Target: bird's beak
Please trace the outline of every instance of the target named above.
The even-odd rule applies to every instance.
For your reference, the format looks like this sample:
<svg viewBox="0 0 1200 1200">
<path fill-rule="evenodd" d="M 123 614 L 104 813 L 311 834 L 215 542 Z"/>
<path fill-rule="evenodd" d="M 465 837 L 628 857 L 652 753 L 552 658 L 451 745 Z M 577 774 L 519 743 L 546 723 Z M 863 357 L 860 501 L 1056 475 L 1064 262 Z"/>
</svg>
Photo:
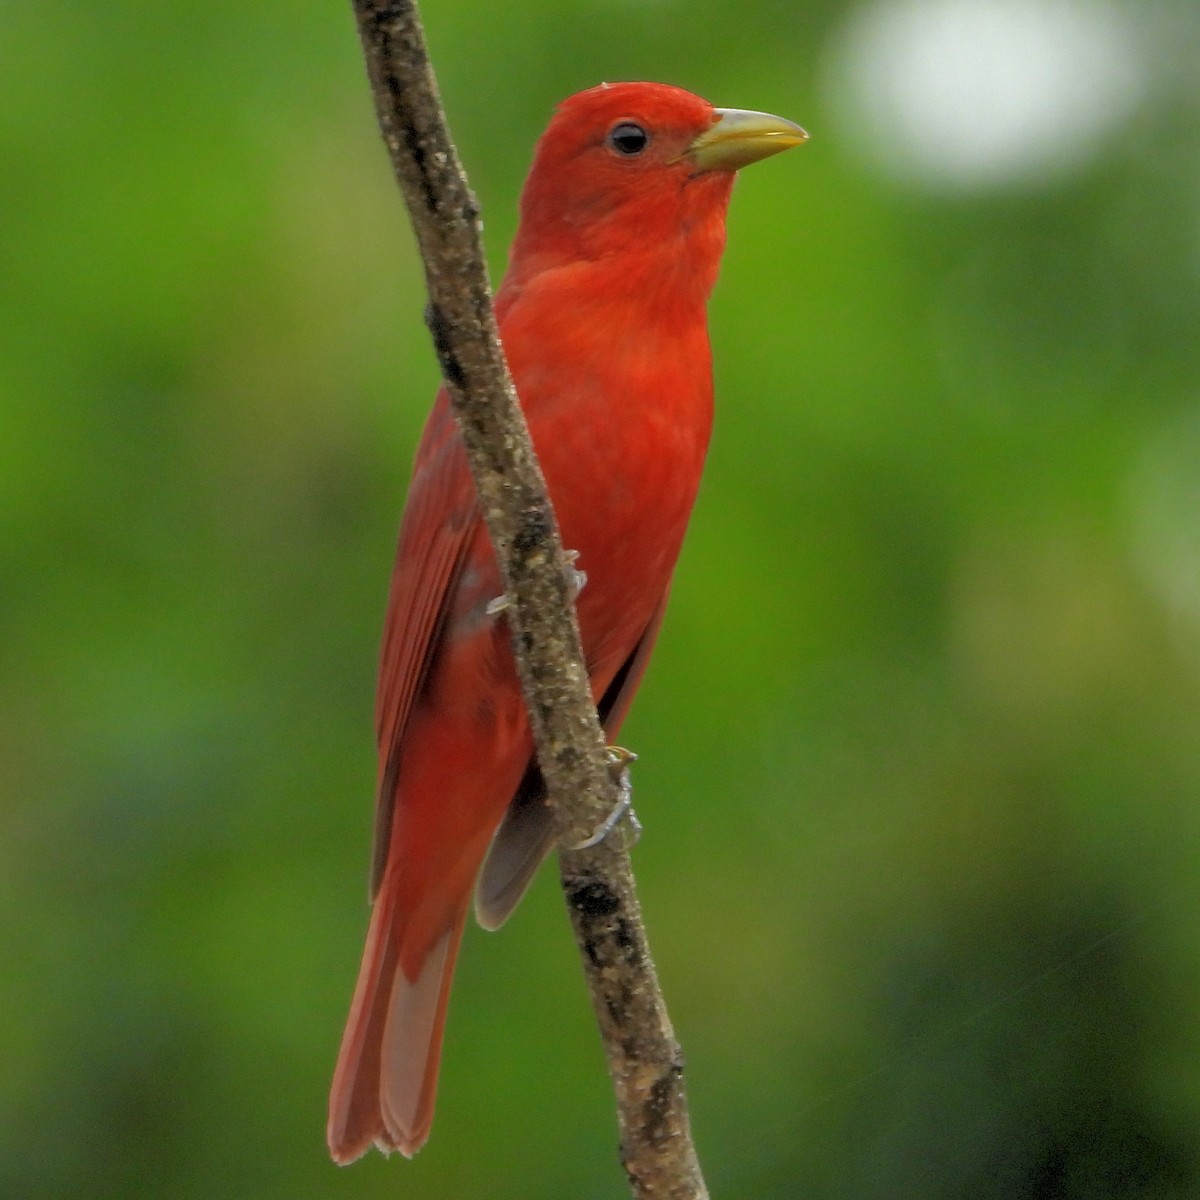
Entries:
<svg viewBox="0 0 1200 1200">
<path fill-rule="evenodd" d="M 774 115 L 754 111 L 717 108 L 715 112 L 717 119 L 714 124 L 691 143 L 684 156 L 692 162 L 698 171 L 720 170 L 735 171 L 744 166 L 801 144 L 809 138 L 807 132 L 796 124 Z"/>
</svg>

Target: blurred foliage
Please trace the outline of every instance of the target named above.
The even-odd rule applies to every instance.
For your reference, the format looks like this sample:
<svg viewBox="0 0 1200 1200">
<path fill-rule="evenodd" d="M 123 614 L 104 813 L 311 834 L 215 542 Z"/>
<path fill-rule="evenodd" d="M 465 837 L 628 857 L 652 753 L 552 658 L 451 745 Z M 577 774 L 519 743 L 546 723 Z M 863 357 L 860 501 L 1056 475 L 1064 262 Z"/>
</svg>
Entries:
<svg viewBox="0 0 1200 1200">
<path fill-rule="evenodd" d="M 689 1067 L 695 1125 L 713 1193 L 724 1197 L 1179 1197 L 1200 1195 L 1200 956 L 1195 935 L 1200 837 L 1200 127 L 1187 6 L 1131 10 L 1144 53 L 1139 97 L 1070 172 L 969 186 L 894 174 L 859 133 L 837 71 L 855 53 L 845 31 L 888 7 L 838 1 L 430 3 L 425 16 L 451 120 L 484 208 L 493 267 L 499 274 L 531 148 L 557 98 L 605 78 L 665 78 L 729 104 L 781 112 L 810 127 L 810 147 L 751 170 L 738 188 L 712 321 L 721 411 L 710 467 L 654 668 L 627 728 L 645 834 L 636 857 L 651 929 Z M 436 1132 L 419 1160 L 331 1167 L 322 1144 L 326 1087 L 360 951 L 373 775 L 371 720 L 375 648 L 408 461 L 436 381 L 415 254 L 375 129 L 351 15 L 338 3 L 78 4 L 0 6 L 0 708 L 8 746 L 0 759 L 0 1195 L 7 1197 L 622 1196 L 608 1086 L 551 870 L 501 935 L 468 934 L 452 1011 Z"/>
</svg>

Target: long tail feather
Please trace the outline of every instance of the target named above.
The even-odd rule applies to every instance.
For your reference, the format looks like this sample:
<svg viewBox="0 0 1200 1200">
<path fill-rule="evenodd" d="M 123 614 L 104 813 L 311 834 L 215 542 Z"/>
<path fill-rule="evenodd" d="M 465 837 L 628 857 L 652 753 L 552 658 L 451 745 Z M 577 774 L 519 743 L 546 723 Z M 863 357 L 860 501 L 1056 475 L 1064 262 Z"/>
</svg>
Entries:
<svg viewBox="0 0 1200 1200">
<path fill-rule="evenodd" d="M 359 1158 L 373 1143 L 386 1152 L 395 1149 L 410 1157 L 426 1142 L 432 1122 L 445 1014 L 454 967 L 467 911 L 466 903 L 424 957 L 414 980 L 408 980 L 400 961 L 404 957 L 396 936 L 394 891 L 386 880 L 375 903 L 355 992 L 331 1087 L 327 1138 L 332 1158 L 342 1166 Z"/>
</svg>

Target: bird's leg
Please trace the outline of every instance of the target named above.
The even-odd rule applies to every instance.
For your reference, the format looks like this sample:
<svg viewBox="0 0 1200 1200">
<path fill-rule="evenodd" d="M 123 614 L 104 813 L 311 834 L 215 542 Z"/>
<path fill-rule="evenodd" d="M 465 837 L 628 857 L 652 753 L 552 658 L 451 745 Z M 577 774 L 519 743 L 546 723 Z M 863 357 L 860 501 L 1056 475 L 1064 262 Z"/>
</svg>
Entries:
<svg viewBox="0 0 1200 1200">
<path fill-rule="evenodd" d="M 607 750 L 611 769 L 619 789 L 619 803 L 591 836 L 569 849 L 577 851 L 596 846 L 606 838 L 623 818 L 627 815 L 634 845 L 640 837 L 643 828 L 632 809 L 632 788 L 629 765 L 637 759 L 637 754 L 620 746 L 610 746 Z"/>
<path fill-rule="evenodd" d="M 576 550 L 564 550 L 564 557 L 566 564 L 565 572 L 569 596 L 572 601 L 576 599 L 586 585 L 588 576 L 586 572 L 576 568 L 574 564 L 580 558 L 580 552 Z M 505 593 L 488 601 L 485 610 L 486 616 L 495 616 L 511 607 L 511 598 Z"/>
</svg>

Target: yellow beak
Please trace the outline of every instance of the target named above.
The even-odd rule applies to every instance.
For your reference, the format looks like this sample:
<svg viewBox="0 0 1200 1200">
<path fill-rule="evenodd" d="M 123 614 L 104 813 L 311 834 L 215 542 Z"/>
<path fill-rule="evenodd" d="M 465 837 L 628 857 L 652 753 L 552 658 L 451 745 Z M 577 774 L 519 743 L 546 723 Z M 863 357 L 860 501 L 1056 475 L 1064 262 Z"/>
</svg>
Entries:
<svg viewBox="0 0 1200 1200">
<path fill-rule="evenodd" d="M 753 111 L 733 109 L 716 109 L 717 121 L 692 142 L 685 154 L 699 171 L 718 170 L 735 171 L 744 166 L 801 144 L 809 138 L 807 132 L 796 124 L 774 115 Z"/>
</svg>

